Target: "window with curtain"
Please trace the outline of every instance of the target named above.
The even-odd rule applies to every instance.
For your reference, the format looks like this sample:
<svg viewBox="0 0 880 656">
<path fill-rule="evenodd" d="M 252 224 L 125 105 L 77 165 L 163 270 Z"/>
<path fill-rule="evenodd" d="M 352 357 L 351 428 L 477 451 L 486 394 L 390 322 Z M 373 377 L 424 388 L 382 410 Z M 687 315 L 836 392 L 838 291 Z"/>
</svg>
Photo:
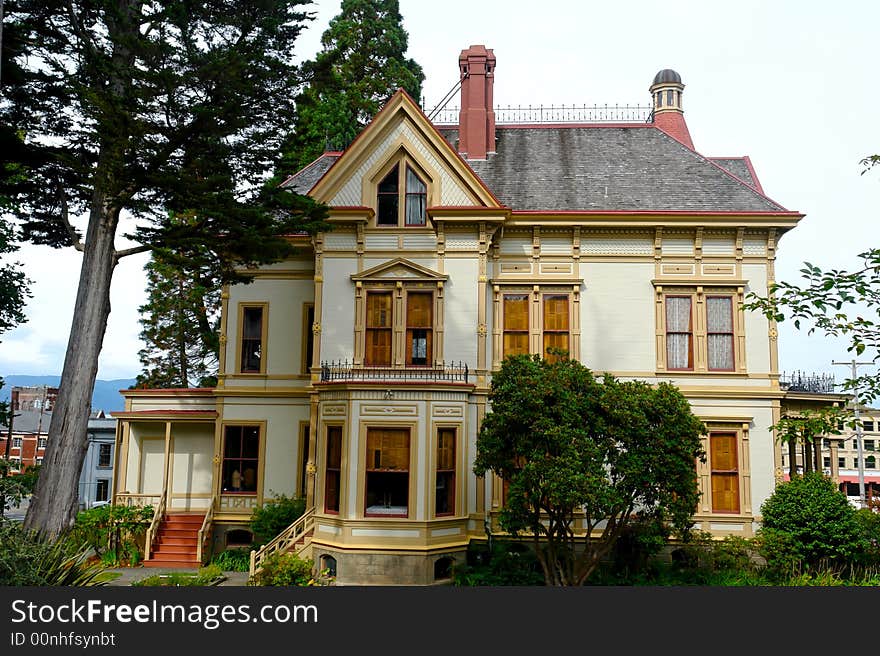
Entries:
<svg viewBox="0 0 880 656">
<path fill-rule="evenodd" d="M 411 292 L 407 294 L 406 309 L 406 364 L 411 365 L 430 365 L 432 357 L 433 315 L 433 294 L 429 292 Z"/>
<path fill-rule="evenodd" d="M 693 335 L 692 298 L 688 296 L 666 296 L 665 301 L 667 369 L 693 370 Z"/>
<path fill-rule="evenodd" d="M 365 356 L 365 364 L 369 366 L 390 366 L 391 362 L 392 332 L 392 292 L 368 292 L 366 302 L 366 314 L 365 337 L 366 341 Z"/>
<path fill-rule="evenodd" d="M 504 294 L 503 299 L 503 356 L 529 354 L 529 294 Z"/>
<path fill-rule="evenodd" d="M 733 299 L 728 296 L 706 296 L 707 352 L 707 365 L 709 370 L 724 371 L 734 371 L 734 338 L 733 315 Z"/>
<path fill-rule="evenodd" d="M 377 207 L 376 220 L 378 226 L 426 226 L 427 192 L 427 185 L 410 165 L 397 163 L 377 185 Z"/>
<path fill-rule="evenodd" d="M 739 474 L 737 454 L 737 433 L 710 433 L 709 438 L 710 445 L 709 462 L 711 483 L 712 507 L 712 512 L 719 513 L 738 513 L 740 509 L 739 500 Z"/>
<path fill-rule="evenodd" d="M 263 306 L 244 306 L 242 310 L 241 340 L 240 373 L 260 373 L 262 370 Z"/>
<path fill-rule="evenodd" d="M 547 350 L 552 348 L 569 351 L 569 296 L 545 294 L 543 298 L 543 351 L 542 356 L 552 361 L 557 359 L 557 356 L 549 355 Z"/>
<path fill-rule="evenodd" d="M 427 188 L 425 184 L 411 168 L 407 165 L 406 173 L 405 226 L 424 226 L 426 222 Z"/>
<path fill-rule="evenodd" d="M 338 513 L 340 508 L 341 473 L 342 426 L 328 426 L 326 433 L 326 452 L 324 506 L 325 512 L 332 513 Z"/>
</svg>

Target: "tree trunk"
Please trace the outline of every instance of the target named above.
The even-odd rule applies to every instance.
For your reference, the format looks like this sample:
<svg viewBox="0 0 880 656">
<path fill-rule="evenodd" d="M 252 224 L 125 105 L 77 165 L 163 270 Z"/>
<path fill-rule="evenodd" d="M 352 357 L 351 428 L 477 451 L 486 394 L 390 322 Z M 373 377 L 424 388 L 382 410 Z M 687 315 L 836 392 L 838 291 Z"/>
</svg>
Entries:
<svg viewBox="0 0 880 656">
<path fill-rule="evenodd" d="M 52 414 L 43 466 L 24 521 L 24 528 L 37 531 L 53 539 L 69 528 L 75 519 L 78 509 L 79 480 L 88 445 L 87 430 L 98 363 L 110 310 L 110 285 L 116 262 L 114 240 L 119 214 L 118 209 L 106 207 L 96 193 L 92 203 L 72 324 L 57 399 Z"/>
</svg>

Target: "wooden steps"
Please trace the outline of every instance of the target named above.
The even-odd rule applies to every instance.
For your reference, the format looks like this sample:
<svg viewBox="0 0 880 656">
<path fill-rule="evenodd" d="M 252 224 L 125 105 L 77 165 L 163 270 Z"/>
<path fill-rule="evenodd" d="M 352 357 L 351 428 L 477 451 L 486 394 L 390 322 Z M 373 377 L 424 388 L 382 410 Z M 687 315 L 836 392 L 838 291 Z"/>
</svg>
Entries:
<svg viewBox="0 0 880 656">
<path fill-rule="evenodd" d="M 205 514 L 185 513 L 169 513 L 162 519 L 151 556 L 142 564 L 146 567 L 177 568 L 198 568 L 202 566 L 197 557 L 198 549 L 198 534 L 204 520 Z"/>
</svg>

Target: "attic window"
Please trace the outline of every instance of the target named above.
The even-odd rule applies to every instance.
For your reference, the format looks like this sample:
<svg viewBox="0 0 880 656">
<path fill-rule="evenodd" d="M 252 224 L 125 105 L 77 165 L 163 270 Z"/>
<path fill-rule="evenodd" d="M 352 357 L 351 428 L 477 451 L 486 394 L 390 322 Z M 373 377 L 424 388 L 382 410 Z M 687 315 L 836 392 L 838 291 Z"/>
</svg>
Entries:
<svg viewBox="0 0 880 656">
<path fill-rule="evenodd" d="M 377 193 L 377 225 L 384 226 L 426 226 L 427 186 L 411 166 L 397 163 L 378 184 Z"/>
</svg>

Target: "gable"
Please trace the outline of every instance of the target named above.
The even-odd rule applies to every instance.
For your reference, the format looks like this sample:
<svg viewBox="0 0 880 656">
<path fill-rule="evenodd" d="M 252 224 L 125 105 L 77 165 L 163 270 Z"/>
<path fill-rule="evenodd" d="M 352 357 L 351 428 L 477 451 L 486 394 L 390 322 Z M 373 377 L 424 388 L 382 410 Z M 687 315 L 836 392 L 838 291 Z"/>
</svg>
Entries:
<svg viewBox="0 0 880 656">
<path fill-rule="evenodd" d="M 498 203 L 489 190 L 460 157 L 404 92 L 399 91 L 350 146 L 323 175 L 311 189 L 310 195 L 320 202 L 337 207 L 371 206 L 376 202 L 369 190 L 376 172 L 402 153 L 418 163 L 430 179 L 431 189 L 429 206 L 498 207 Z"/>
<path fill-rule="evenodd" d="M 432 270 L 403 258 L 397 258 L 362 272 L 352 275 L 351 279 L 356 282 L 360 281 L 393 280 L 405 280 L 430 282 L 443 281 L 448 279 L 447 275 Z"/>
</svg>

